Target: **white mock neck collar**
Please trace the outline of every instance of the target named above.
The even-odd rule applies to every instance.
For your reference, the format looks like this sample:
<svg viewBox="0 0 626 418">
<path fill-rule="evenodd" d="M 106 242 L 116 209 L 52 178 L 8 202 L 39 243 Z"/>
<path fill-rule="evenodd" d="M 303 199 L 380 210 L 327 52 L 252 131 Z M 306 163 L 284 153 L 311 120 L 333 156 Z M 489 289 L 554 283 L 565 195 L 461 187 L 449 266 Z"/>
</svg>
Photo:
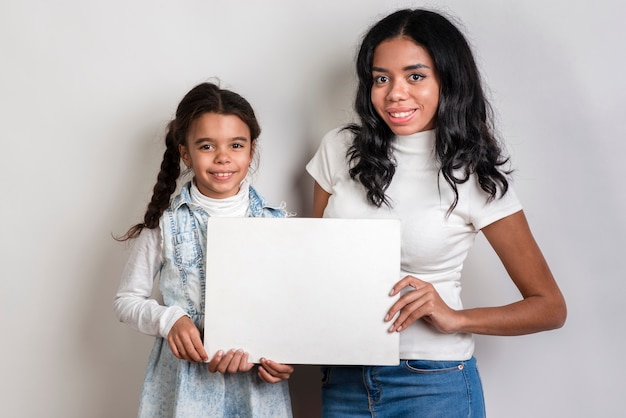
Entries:
<svg viewBox="0 0 626 418">
<path fill-rule="evenodd" d="M 247 178 L 241 183 L 238 194 L 222 199 L 217 199 L 208 197 L 202 194 L 195 184 L 195 178 L 191 183 L 190 192 L 191 200 L 205 210 L 210 216 L 221 217 L 242 217 L 246 216 L 249 205 L 249 182 Z"/>
<path fill-rule="evenodd" d="M 393 144 L 394 148 L 399 151 L 405 153 L 415 153 L 432 152 L 434 149 L 436 137 L 436 129 L 418 132 L 414 134 L 403 136 L 405 135 L 396 135 Z"/>
</svg>

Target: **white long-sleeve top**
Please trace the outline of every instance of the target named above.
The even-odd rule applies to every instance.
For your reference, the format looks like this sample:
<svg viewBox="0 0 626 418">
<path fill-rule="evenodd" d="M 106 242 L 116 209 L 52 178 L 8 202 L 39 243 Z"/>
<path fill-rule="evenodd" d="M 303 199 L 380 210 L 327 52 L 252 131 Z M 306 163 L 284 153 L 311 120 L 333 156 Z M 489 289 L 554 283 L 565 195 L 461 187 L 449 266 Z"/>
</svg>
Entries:
<svg viewBox="0 0 626 418">
<path fill-rule="evenodd" d="M 113 313 L 120 321 L 145 334 L 166 338 L 175 322 L 187 313 L 181 306 L 163 306 L 154 296 L 154 285 L 163 264 L 161 228 L 157 227 L 153 229 L 144 228 L 134 242 L 129 258 L 122 274 L 121 281 L 113 301 Z M 242 183 L 238 195 L 223 199 L 214 199 L 203 196 L 192 181 L 190 192 L 192 202 L 200 206 L 211 216 L 229 216 L 240 217 L 245 215 L 249 205 L 249 184 L 247 180 Z"/>
<path fill-rule="evenodd" d="M 163 263 L 162 258 L 161 231 L 158 227 L 153 229 L 144 229 L 136 240 L 122 275 L 121 281 L 113 302 L 113 312 L 116 317 L 136 330 L 149 335 L 160 336 L 166 338 L 174 323 L 187 313 L 180 306 L 172 306 L 168 307 L 160 304 L 153 295 L 154 284 Z"/>
</svg>

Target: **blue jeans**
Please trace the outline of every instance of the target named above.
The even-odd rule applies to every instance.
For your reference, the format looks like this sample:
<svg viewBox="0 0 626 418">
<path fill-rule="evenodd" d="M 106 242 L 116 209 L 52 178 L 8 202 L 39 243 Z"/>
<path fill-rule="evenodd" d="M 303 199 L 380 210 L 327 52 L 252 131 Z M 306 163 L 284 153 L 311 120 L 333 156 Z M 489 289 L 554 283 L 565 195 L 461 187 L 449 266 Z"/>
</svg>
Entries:
<svg viewBox="0 0 626 418">
<path fill-rule="evenodd" d="M 400 418 L 404 417 L 435 418 L 485 417 L 485 410 L 482 386 L 474 357 L 466 361 L 448 361 L 402 360 L 399 366 L 343 366 L 323 367 L 322 404 L 322 417 L 327 418 L 373 417 L 380 418 Z"/>
</svg>

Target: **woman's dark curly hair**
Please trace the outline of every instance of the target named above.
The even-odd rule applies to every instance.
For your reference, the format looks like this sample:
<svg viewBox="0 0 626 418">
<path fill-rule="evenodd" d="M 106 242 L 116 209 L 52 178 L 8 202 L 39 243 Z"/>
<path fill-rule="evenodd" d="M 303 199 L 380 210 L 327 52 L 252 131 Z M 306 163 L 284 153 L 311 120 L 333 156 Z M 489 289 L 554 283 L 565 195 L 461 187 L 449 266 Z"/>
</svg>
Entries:
<svg viewBox="0 0 626 418">
<path fill-rule="evenodd" d="M 169 122 L 165 139 L 166 148 L 151 200 L 145 213 L 143 222 L 133 226 L 121 237 L 116 239 L 123 241 L 137 237 L 144 228 L 152 229 L 157 227 L 161 216 L 170 203 L 171 196 L 176 189 L 178 179 L 181 173 L 180 166 L 181 156 L 179 150 L 179 145 L 185 145 L 188 131 L 193 121 L 205 113 L 215 113 L 225 115 L 233 115 L 238 117 L 250 128 L 251 140 L 254 145 L 260 134 L 260 128 L 253 109 L 247 100 L 238 94 L 226 89 L 220 89 L 217 85 L 210 83 L 203 83 L 196 86 L 185 95 L 177 107 L 175 118 Z"/>
<path fill-rule="evenodd" d="M 458 185 L 467 181 L 472 173 L 476 174 L 481 188 L 489 194 L 491 201 L 496 197 L 499 186 L 503 195 L 508 191 L 507 171 L 501 168 L 510 160 L 505 157 L 493 131 L 493 113 L 482 88 L 480 76 L 468 42 L 458 28 L 443 16 L 435 12 L 421 9 L 404 9 L 392 13 L 371 27 L 364 37 L 356 61 L 358 88 L 355 101 L 355 109 L 361 124 L 350 124 L 344 128 L 354 133 L 354 140 L 347 153 L 351 164 L 350 175 L 352 179 L 360 181 L 366 188 L 368 201 L 379 208 L 382 204 L 391 205 L 385 193 L 393 178 L 395 167 L 391 154 L 391 146 L 394 134 L 376 112 L 370 99 L 373 84 L 372 67 L 375 48 L 382 42 L 397 37 L 405 37 L 411 39 L 428 51 L 433 60 L 440 84 L 440 97 L 436 117 L 436 141 L 435 150 L 440 166 L 440 173 L 456 195 L 449 209 L 449 214 L 458 204 Z"/>
</svg>

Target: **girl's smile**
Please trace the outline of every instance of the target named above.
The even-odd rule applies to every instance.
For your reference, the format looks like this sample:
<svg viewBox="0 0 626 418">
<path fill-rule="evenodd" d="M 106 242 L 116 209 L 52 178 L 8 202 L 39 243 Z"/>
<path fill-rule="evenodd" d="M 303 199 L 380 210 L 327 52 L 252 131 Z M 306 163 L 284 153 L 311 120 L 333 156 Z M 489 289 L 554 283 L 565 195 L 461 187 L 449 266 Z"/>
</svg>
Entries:
<svg viewBox="0 0 626 418">
<path fill-rule="evenodd" d="M 234 196 L 239 191 L 240 185 L 247 175 L 249 166 L 252 160 L 254 149 L 251 139 L 249 127 L 238 117 L 234 115 L 227 115 L 210 112 L 202 115 L 191 123 L 185 145 L 179 147 L 181 157 L 187 166 L 193 169 L 195 183 L 201 193 L 208 197 L 219 199 Z"/>
</svg>

